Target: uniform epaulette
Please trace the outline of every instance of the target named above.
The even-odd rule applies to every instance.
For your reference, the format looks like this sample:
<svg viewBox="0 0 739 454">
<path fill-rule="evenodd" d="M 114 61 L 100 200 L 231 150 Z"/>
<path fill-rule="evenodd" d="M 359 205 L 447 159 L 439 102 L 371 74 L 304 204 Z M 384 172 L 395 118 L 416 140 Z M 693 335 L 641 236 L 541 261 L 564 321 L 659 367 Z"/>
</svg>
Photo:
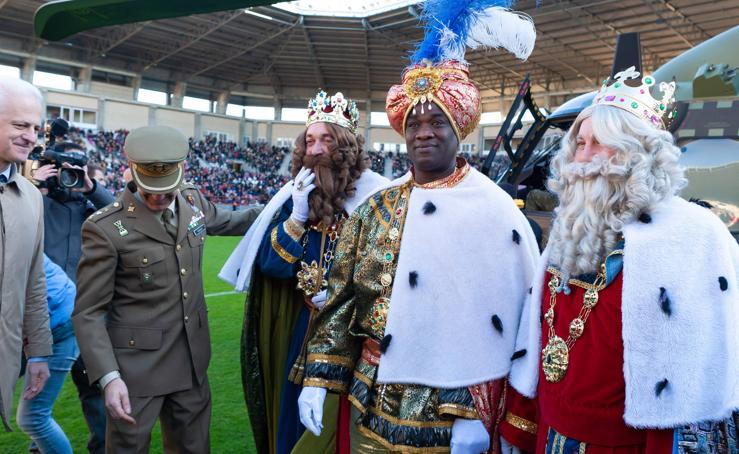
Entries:
<svg viewBox="0 0 739 454">
<path fill-rule="evenodd" d="M 120 211 L 124 205 L 118 200 L 106 206 L 95 212 L 88 217 L 88 220 L 92 222 L 97 222 L 113 213 Z"/>
<path fill-rule="evenodd" d="M 190 206 L 199 209 L 203 209 L 196 200 L 199 199 L 199 191 L 196 186 L 191 183 L 187 182 L 183 182 L 179 188 L 181 194 L 185 199 Z"/>
<path fill-rule="evenodd" d="M 191 182 L 183 181 L 180 185 L 179 189 L 181 190 L 179 191 L 189 190 L 193 190 L 197 191 L 198 190 L 196 186 L 192 183 Z"/>
</svg>

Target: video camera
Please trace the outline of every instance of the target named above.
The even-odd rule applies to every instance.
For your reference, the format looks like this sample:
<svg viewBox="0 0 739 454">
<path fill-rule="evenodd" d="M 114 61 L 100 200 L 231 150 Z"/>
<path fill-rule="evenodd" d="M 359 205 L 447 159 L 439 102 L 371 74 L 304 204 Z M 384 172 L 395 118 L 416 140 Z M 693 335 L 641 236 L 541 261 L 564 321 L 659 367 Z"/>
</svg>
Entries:
<svg viewBox="0 0 739 454">
<path fill-rule="evenodd" d="M 60 138 L 65 140 L 69 130 L 69 124 L 63 119 L 57 118 L 45 125 L 42 145 L 37 145 L 29 155 L 28 160 L 23 167 L 23 175 L 39 187 L 48 189 L 51 194 L 65 189 L 84 188 L 86 171 L 82 169 L 68 168 L 62 167 L 65 162 L 73 166 L 84 167 L 87 163 L 87 158 L 84 153 L 66 151 L 71 148 L 78 150 L 78 145 L 68 142 L 56 142 Z M 53 165 L 58 171 L 57 175 L 40 182 L 34 179 L 33 175 L 36 169 L 47 164 Z"/>
</svg>

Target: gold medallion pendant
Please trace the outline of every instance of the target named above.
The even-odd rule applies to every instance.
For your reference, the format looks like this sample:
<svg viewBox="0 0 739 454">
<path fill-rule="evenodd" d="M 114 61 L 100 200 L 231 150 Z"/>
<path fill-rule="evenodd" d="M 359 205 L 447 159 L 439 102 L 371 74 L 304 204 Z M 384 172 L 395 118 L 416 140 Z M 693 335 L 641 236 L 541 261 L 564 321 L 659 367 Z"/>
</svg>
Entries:
<svg viewBox="0 0 739 454">
<path fill-rule="evenodd" d="M 585 325 L 591 312 L 598 302 L 599 298 L 598 292 L 604 288 L 606 280 L 605 261 L 600 267 L 600 271 L 597 275 L 593 284 L 585 283 L 581 281 L 570 279 L 569 284 L 584 288 L 583 303 L 579 314 L 569 324 L 569 335 L 566 341 L 555 334 L 554 322 L 557 292 L 561 282 L 559 270 L 550 266 L 547 271 L 552 275 L 548 283 L 550 305 L 543 318 L 548 326 L 548 341 L 542 352 L 542 368 L 546 380 L 551 383 L 560 382 L 566 374 L 569 364 L 569 354 L 575 343 L 584 333 Z"/>
<path fill-rule="evenodd" d="M 565 341 L 558 336 L 551 337 L 542 352 L 542 365 L 545 377 L 548 382 L 556 383 L 562 380 L 566 373 L 569 363 L 569 350 Z"/>
</svg>

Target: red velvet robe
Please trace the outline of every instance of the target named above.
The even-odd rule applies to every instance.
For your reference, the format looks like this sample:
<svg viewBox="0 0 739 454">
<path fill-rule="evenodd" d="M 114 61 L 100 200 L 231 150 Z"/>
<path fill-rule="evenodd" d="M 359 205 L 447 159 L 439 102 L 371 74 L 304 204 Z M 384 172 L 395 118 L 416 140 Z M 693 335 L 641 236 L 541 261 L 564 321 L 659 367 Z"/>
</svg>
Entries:
<svg viewBox="0 0 739 454">
<path fill-rule="evenodd" d="M 569 367 L 563 379 L 557 383 L 546 382 L 541 366 L 539 372 L 538 398 L 534 401 L 526 399 L 512 389 L 509 390 L 506 406 L 508 413 L 501 427 L 501 433 L 505 439 L 527 451 L 544 452 L 549 427 L 570 438 L 587 443 L 586 453 L 591 454 L 672 454 L 673 430 L 636 429 L 626 426 L 623 419 L 625 396 L 621 307 L 622 272 L 607 287 L 599 292 L 599 301 L 589 315 L 583 334 L 574 344 L 570 352 Z M 582 306 L 584 289 L 570 284 L 571 293 L 565 296 L 564 292 L 557 294 L 554 323 L 556 335 L 567 340 L 570 322 L 577 317 Z M 551 275 L 547 273 L 543 284 L 542 315 L 550 308 L 550 296 L 547 284 Z M 536 435 L 520 428 L 522 420 L 537 421 Z M 542 319 L 542 349 L 548 341 L 549 324 Z M 541 356 L 541 351 L 526 353 Z"/>
</svg>

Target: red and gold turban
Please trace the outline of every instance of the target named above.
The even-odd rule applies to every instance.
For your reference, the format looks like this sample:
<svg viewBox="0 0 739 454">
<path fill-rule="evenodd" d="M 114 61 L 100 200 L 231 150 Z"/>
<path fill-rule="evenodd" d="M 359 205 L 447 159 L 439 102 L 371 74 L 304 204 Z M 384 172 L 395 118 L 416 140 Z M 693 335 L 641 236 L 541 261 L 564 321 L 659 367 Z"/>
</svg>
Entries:
<svg viewBox="0 0 739 454">
<path fill-rule="evenodd" d="M 403 74 L 402 84 L 392 86 L 388 93 L 386 101 L 386 111 L 391 126 L 401 135 L 405 135 L 405 127 L 407 118 L 412 108 L 419 103 L 433 102 L 439 106 L 449 119 L 460 142 L 476 128 L 480 120 L 481 110 L 480 92 L 476 85 L 470 79 L 467 65 L 456 61 L 445 61 L 434 65 L 428 64 L 413 65 L 407 68 Z"/>
</svg>

